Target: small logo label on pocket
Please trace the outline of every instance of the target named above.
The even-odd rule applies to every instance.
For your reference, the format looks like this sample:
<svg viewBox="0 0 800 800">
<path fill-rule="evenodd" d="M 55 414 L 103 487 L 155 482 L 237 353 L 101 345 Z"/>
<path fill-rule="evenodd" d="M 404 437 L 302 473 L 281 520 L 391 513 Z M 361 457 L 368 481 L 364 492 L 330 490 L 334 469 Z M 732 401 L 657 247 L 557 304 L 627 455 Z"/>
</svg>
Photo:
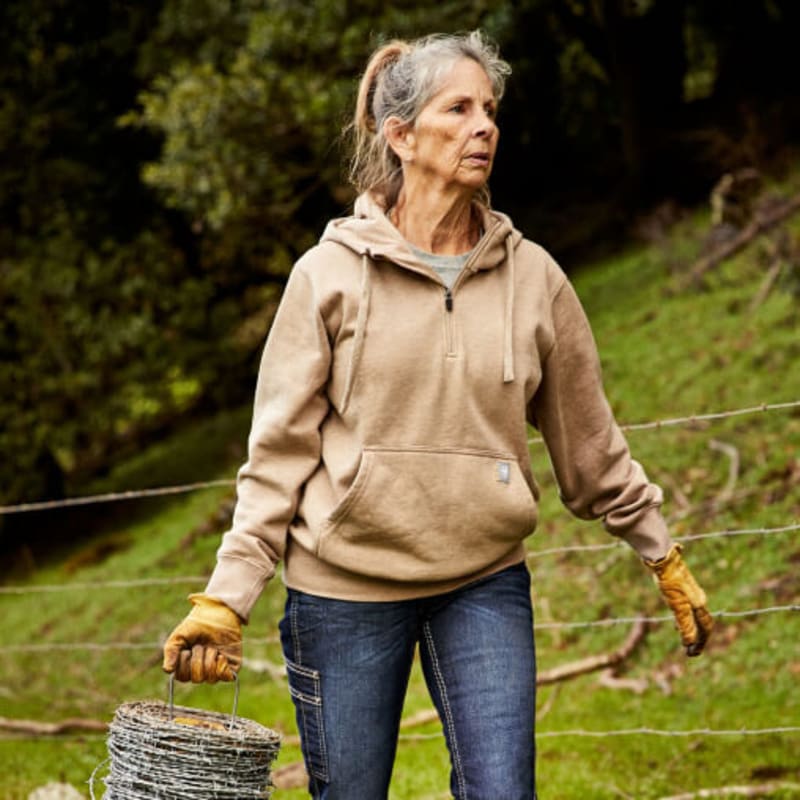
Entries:
<svg viewBox="0 0 800 800">
<path fill-rule="evenodd" d="M 497 461 L 496 467 L 497 481 L 507 484 L 510 484 L 511 467 L 510 463 L 506 461 Z"/>
</svg>

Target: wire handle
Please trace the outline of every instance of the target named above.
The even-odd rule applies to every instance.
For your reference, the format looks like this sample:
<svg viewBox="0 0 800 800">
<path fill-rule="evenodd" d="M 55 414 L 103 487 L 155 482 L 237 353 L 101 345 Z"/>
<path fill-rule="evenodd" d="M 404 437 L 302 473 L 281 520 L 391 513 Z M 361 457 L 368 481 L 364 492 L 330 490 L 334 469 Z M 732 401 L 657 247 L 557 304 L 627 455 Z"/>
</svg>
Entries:
<svg viewBox="0 0 800 800">
<path fill-rule="evenodd" d="M 233 705 L 228 730 L 233 730 L 237 717 L 239 699 L 240 685 L 238 673 L 234 671 L 234 694 Z M 169 720 L 172 721 L 174 717 L 174 692 L 175 674 L 170 672 L 168 680 L 168 708 Z"/>
</svg>

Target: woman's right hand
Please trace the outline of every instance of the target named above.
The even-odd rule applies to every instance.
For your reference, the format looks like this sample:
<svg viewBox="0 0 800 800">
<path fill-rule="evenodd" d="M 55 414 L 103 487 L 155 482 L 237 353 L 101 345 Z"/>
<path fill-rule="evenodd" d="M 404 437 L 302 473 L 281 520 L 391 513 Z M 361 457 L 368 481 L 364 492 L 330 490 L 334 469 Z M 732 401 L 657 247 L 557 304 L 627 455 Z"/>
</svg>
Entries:
<svg viewBox="0 0 800 800">
<path fill-rule="evenodd" d="M 242 662 L 242 623 L 238 615 L 218 599 L 202 594 L 193 594 L 188 597 L 194 607 L 187 617 L 170 634 L 163 648 L 164 657 L 163 668 L 166 673 L 174 673 L 177 680 L 184 681 L 215 683 L 220 680 L 232 681 Z"/>
</svg>

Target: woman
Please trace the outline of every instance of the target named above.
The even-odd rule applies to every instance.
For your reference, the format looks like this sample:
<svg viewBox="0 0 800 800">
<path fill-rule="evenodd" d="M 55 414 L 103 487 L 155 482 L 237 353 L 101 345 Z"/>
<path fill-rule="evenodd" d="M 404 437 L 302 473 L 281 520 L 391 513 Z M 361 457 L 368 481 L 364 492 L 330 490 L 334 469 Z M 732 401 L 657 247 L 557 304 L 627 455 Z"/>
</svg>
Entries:
<svg viewBox="0 0 800 800">
<path fill-rule="evenodd" d="M 186 681 L 231 679 L 241 660 L 241 624 L 282 558 L 288 597 L 280 634 L 313 798 L 373 800 L 387 796 L 407 680 L 417 644 L 428 686 L 443 723 L 452 766 L 451 789 L 456 799 L 534 799 L 535 664 L 529 579 L 523 541 L 536 524 L 538 489 L 530 469 L 526 422 L 536 425 L 546 441 L 564 504 L 580 518 L 602 518 L 608 531 L 627 540 L 653 569 L 676 615 L 689 655 L 700 653 L 712 626 L 704 596 L 684 565 L 659 511 L 662 495 L 632 458 L 603 393 L 596 351 L 586 318 L 566 277 L 543 249 L 522 237 L 507 217 L 488 208 L 487 185 L 499 137 L 495 117 L 509 67 L 478 32 L 387 44 L 372 56 L 360 86 L 355 119 L 356 145 L 351 177 L 360 193 L 353 216 L 330 222 L 319 244 L 296 263 L 268 338 L 259 377 L 248 460 L 239 473 L 236 511 L 205 593 L 191 598 L 195 607 L 166 643 L 164 668 Z"/>
</svg>

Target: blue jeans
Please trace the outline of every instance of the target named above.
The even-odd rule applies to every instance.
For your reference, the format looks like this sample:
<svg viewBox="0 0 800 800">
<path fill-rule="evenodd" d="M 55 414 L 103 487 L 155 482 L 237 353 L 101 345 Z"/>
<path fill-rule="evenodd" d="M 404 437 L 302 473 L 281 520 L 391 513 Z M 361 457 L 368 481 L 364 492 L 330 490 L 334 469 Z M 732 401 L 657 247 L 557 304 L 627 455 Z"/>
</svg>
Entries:
<svg viewBox="0 0 800 800">
<path fill-rule="evenodd" d="M 319 800 L 380 800 L 387 796 L 397 744 L 401 712 L 417 643 L 427 686 L 442 721 L 451 762 L 450 788 L 456 800 L 534 800 L 535 658 L 529 572 L 523 563 L 454 591 L 434 597 L 394 602 L 354 602 L 318 597 L 290 589 L 280 632 L 312 798 Z"/>
</svg>

